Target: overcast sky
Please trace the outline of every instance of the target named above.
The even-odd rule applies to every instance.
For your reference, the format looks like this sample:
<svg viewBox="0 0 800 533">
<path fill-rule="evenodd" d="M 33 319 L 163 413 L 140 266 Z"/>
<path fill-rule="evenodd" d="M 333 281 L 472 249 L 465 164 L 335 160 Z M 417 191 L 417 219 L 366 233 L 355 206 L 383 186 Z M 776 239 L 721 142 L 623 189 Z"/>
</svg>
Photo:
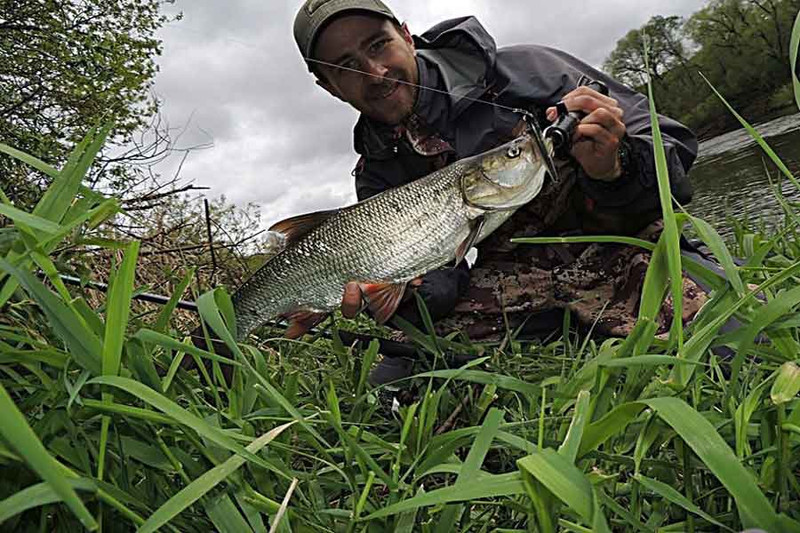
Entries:
<svg viewBox="0 0 800 533">
<path fill-rule="evenodd" d="M 236 204 L 253 202 L 260 206 L 264 222 L 268 225 L 293 215 L 350 204 L 356 201 L 351 172 L 357 159 L 352 149 L 352 128 L 357 118 L 355 112 L 317 87 L 303 63 L 292 36 L 293 17 L 302 2 L 293 0 L 177 0 L 172 12 L 183 11 L 183 19 L 165 26 L 160 33 L 164 48 L 154 89 L 171 128 L 186 128 L 177 147 L 211 144 L 209 148 L 193 152 L 182 167 L 181 177 L 208 188 L 210 197 L 223 195 Z M 501 46 L 524 43 L 544 44 L 562 49 L 598 67 L 620 38 L 655 15 L 689 15 L 704 5 L 706 0 L 424 0 L 385 0 L 414 33 L 420 33 L 443 19 L 474 14 Z"/>
</svg>

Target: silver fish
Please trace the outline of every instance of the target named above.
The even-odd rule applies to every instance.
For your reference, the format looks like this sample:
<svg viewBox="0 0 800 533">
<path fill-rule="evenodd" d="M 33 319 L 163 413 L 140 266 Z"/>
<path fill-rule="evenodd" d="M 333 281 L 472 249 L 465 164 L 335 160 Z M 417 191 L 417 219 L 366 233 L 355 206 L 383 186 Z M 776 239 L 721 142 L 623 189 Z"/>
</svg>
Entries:
<svg viewBox="0 0 800 533">
<path fill-rule="evenodd" d="M 512 215 L 518 208 L 532 200 L 542 188 L 548 166 L 533 135 L 526 133 L 516 139 L 484 153 L 460 160 L 416 181 L 381 193 L 367 200 L 339 209 L 302 215 L 279 222 L 270 229 L 285 235 L 285 248 L 257 270 L 233 295 L 239 341 L 266 321 L 280 317 L 291 322 L 286 336 L 292 336 L 317 323 L 340 305 L 345 284 L 358 281 L 375 320 L 382 323 L 393 314 L 401 300 L 407 282 L 454 260 L 460 261 L 472 246 L 486 237 Z M 548 141 L 545 150 L 552 152 Z"/>
</svg>

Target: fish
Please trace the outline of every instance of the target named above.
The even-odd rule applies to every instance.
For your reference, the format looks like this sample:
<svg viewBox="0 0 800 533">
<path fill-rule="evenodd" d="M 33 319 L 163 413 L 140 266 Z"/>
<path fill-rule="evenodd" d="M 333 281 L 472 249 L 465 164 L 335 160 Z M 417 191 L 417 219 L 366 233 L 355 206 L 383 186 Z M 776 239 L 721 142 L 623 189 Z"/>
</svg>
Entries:
<svg viewBox="0 0 800 533">
<path fill-rule="evenodd" d="M 454 261 L 457 266 L 471 248 L 482 241 L 524 205 L 537 196 L 546 180 L 553 143 L 537 139 L 534 131 L 527 131 L 511 141 L 482 153 L 459 160 L 415 181 L 380 193 L 370 198 L 346 207 L 296 216 L 277 223 L 269 230 L 283 235 L 283 248 L 263 265 L 235 291 L 232 298 L 236 319 L 237 340 L 242 341 L 255 329 L 270 320 L 281 319 L 290 323 L 285 336 L 295 338 L 324 319 L 341 304 L 344 288 L 348 282 L 358 282 L 366 304 L 377 323 L 384 323 L 391 317 L 402 299 L 409 281 Z"/>
</svg>

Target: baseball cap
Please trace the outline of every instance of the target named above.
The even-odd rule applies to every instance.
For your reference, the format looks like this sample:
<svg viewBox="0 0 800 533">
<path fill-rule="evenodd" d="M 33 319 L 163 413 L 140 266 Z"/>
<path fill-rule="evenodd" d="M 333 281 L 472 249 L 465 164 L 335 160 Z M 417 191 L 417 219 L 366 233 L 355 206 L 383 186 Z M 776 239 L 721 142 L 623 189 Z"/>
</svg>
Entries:
<svg viewBox="0 0 800 533">
<path fill-rule="evenodd" d="M 294 26 L 294 36 L 301 53 L 305 59 L 311 57 L 316 40 L 326 23 L 333 17 L 346 11 L 363 11 L 383 16 L 399 23 L 392 11 L 380 0 L 306 0 L 296 15 Z"/>
</svg>

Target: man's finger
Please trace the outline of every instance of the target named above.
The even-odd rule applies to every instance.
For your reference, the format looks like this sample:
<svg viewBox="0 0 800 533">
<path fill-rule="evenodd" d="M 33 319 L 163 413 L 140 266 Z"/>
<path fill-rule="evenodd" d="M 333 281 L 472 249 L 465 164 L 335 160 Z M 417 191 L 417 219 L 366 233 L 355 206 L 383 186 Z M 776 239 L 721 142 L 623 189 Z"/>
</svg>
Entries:
<svg viewBox="0 0 800 533">
<path fill-rule="evenodd" d="M 581 123 L 576 129 L 576 146 L 579 144 L 578 139 L 589 139 L 597 145 L 596 149 L 604 152 L 616 151 L 619 145 L 620 138 L 602 125 L 594 123 L 587 124 Z"/>
<path fill-rule="evenodd" d="M 607 106 L 618 106 L 618 101 L 612 97 L 601 93 L 595 90 L 585 86 L 581 86 L 567 94 L 565 98 L 576 96 L 588 96 L 596 99 L 602 102 Z"/>
<path fill-rule="evenodd" d="M 581 124 L 596 124 L 601 126 L 619 138 L 623 137 L 626 131 L 626 128 L 619 115 L 612 109 L 600 108 L 585 117 L 581 122 Z"/>
<path fill-rule="evenodd" d="M 342 314 L 347 318 L 354 318 L 362 308 L 362 292 L 357 282 L 350 282 L 345 287 L 342 299 L 341 308 Z"/>
</svg>

